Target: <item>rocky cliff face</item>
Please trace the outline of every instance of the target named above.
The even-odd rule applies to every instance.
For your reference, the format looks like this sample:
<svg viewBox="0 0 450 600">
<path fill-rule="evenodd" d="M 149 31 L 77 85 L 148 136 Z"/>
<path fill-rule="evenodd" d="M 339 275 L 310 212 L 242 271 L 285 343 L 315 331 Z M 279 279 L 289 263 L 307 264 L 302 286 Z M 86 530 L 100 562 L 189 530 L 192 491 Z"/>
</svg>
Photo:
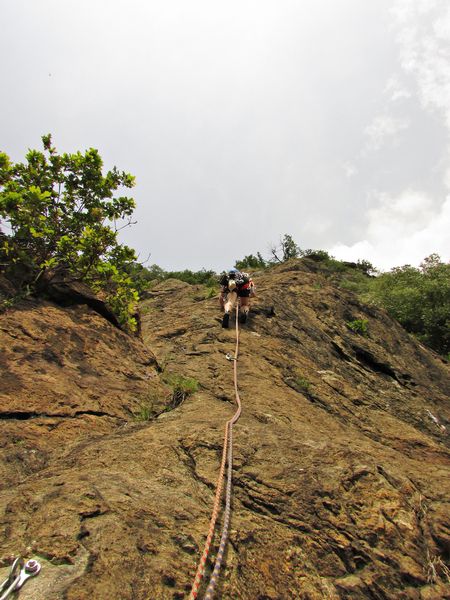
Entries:
<svg viewBox="0 0 450 600">
<path fill-rule="evenodd" d="M 258 295 L 248 323 L 241 329 L 241 352 L 238 366 L 243 415 L 234 430 L 233 510 L 229 543 L 216 597 L 251 600 L 318 599 L 450 599 L 448 561 L 450 556 L 449 505 L 449 367 L 441 358 L 422 347 L 383 312 L 360 304 L 352 294 L 335 288 L 306 261 L 292 261 L 257 277 Z M 132 339 L 86 307 L 61 308 L 51 303 L 24 303 L 0 317 L 2 382 L 1 415 L 0 557 L 4 575 L 11 555 L 35 556 L 44 564 L 40 575 L 25 585 L 19 596 L 24 599 L 187 599 L 207 530 L 220 463 L 224 424 L 234 412 L 233 372 L 225 353 L 234 351 L 234 331 L 221 329 L 217 299 L 205 299 L 205 289 L 170 280 L 152 290 L 142 307 L 143 342 Z M 200 389 L 181 403 L 165 382 L 169 373 L 197 379 Z M 367 335 L 356 334 L 346 323 L 367 320 Z"/>
</svg>

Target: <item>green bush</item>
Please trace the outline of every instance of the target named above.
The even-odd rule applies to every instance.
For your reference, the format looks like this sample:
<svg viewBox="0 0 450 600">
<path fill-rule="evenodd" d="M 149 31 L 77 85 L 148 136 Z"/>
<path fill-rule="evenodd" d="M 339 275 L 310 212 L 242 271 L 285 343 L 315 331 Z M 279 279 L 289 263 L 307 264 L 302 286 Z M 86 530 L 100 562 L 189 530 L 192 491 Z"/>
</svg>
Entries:
<svg viewBox="0 0 450 600">
<path fill-rule="evenodd" d="M 297 387 L 305 392 L 306 392 L 310 391 L 311 383 L 305 378 L 299 376 L 295 378 L 295 383 Z"/>
<path fill-rule="evenodd" d="M 181 375 L 173 373 L 163 373 L 162 378 L 163 382 L 171 389 L 167 396 L 167 403 L 164 409 L 156 413 L 153 407 L 157 399 L 151 394 L 140 404 L 139 409 L 134 418 L 138 421 L 148 421 L 162 413 L 171 411 L 178 406 L 189 396 L 198 391 L 199 385 L 198 381 L 193 378 L 185 377 Z"/>
<path fill-rule="evenodd" d="M 387 310 L 390 315 L 396 319 L 410 332 L 414 334 L 423 342 L 441 354 L 446 355 L 450 350 L 450 264 L 442 262 L 438 254 L 433 254 L 423 260 L 419 268 L 408 265 L 392 269 L 390 272 L 382 274 L 372 280 L 366 298 Z"/>
<path fill-rule="evenodd" d="M 202 269 L 198 271 L 194 271 L 187 269 L 180 271 L 166 271 L 155 264 L 147 268 L 142 265 L 138 265 L 138 263 L 134 263 L 131 276 L 137 287 L 143 290 L 148 289 L 153 283 L 170 279 L 176 279 L 192 285 L 204 285 L 211 287 L 217 285 L 217 281 L 218 275 L 212 270 Z"/>
<path fill-rule="evenodd" d="M 138 413 L 134 415 L 135 420 L 140 421 L 148 421 L 152 419 L 155 415 L 151 404 L 147 403 L 144 403 L 140 405 Z"/>
<path fill-rule="evenodd" d="M 343 278 L 339 283 L 339 287 L 346 290 L 356 293 L 360 293 L 360 283 L 355 281 L 350 280 L 346 278 Z"/>
<path fill-rule="evenodd" d="M 125 269 L 133 284 L 134 288 L 138 291 L 139 295 L 149 288 L 152 281 L 156 281 L 157 278 L 154 271 L 150 270 L 154 267 L 156 267 L 162 271 L 163 270 L 155 265 L 150 269 L 146 268 L 143 264 L 133 261 L 126 265 Z"/>
<path fill-rule="evenodd" d="M 172 398 L 168 409 L 172 408 L 180 404 L 190 395 L 198 391 L 199 385 L 198 381 L 196 379 L 173 373 L 168 373 L 163 375 L 163 380 L 172 390 Z"/>
<path fill-rule="evenodd" d="M 308 258 L 318 262 L 325 261 L 331 258 L 328 252 L 321 250 L 303 249 L 305 250 L 300 250 L 300 254 L 299 255 L 303 258 Z"/>
<path fill-rule="evenodd" d="M 352 321 L 346 322 L 347 327 L 356 333 L 363 336 L 367 336 L 368 334 L 368 321 L 364 319 L 357 319 Z"/>
<path fill-rule="evenodd" d="M 207 270 L 203 269 L 199 271 L 193 271 L 186 269 L 182 271 L 169 271 L 165 272 L 164 280 L 171 278 L 186 282 L 192 285 L 199 284 L 212 285 L 216 282 L 217 278 L 217 274 L 212 270 Z"/>
<path fill-rule="evenodd" d="M 330 272 L 335 273 L 341 273 L 348 272 L 349 268 L 345 264 L 344 262 L 336 259 L 332 257 L 328 257 L 330 258 L 324 260 L 323 263 Z"/>
<path fill-rule="evenodd" d="M 356 269 L 357 269 L 366 275 L 371 276 L 375 275 L 377 273 L 377 269 L 374 267 L 372 263 L 367 260 L 358 260 L 356 264 Z"/>
<path fill-rule="evenodd" d="M 206 289 L 204 298 L 206 299 L 210 299 L 215 297 L 218 295 L 219 291 L 219 287 L 216 285 L 212 286 L 207 286 Z"/>
<path fill-rule="evenodd" d="M 252 254 L 246 256 L 242 259 L 235 262 L 235 268 L 236 268 L 242 271 L 251 270 L 260 270 L 264 269 L 268 266 L 268 262 L 263 258 L 260 252 L 257 252 L 256 256 Z"/>
<path fill-rule="evenodd" d="M 134 250 L 117 242 L 118 229 L 130 224 L 135 204 L 133 198 L 113 195 L 120 187 L 131 188 L 134 184 L 134 177 L 127 173 L 118 171 L 115 167 L 104 175 L 102 171 L 103 163 L 97 150 L 89 149 L 85 153 L 59 154 L 52 145 L 51 136 L 42 136 L 43 151 L 31 150 L 26 154 L 26 162 L 13 164 L 5 153 L 0 153 L 0 215 L 11 233 L 0 235 L 0 262 L 7 275 L 18 277 L 23 288 L 29 287 L 31 292 L 37 293 L 41 281 L 50 280 L 59 272 L 67 273 L 72 280 L 85 282 L 105 299 L 125 327 L 132 330 L 137 326 L 134 317 L 138 296 L 126 267 L 136 259 Z"/>
</svg>

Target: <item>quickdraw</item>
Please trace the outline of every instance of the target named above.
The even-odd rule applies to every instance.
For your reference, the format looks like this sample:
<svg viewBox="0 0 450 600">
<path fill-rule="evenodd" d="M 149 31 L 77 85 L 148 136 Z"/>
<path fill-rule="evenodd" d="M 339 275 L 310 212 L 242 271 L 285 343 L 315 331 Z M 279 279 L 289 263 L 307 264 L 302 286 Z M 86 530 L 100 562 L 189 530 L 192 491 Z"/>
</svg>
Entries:
<svg viewBox="0 0 450 600">
<path fill-rule="evenodd" d="M 15 559 L 10 568 L 9 574 L 7 578 L 0 586 L 0 600 L 5 600 L 13 593 L 20 589 L 29 578 L 38 575 L 41 569 L 40 563 L 35 560 L 31 559 L 25 563 L 23 558 L 19 556 Z"/>
<path fill-rule="evenodd" d="M 222 494 L 225 465 L 228 460 L 226 494 L 225 503 L 224 520 L 219 548 L 216 558 L 213 571 L 203 600 L 211 600 L 213 596 L 222 563 L 228 537 L 231 508 L 232 461 L 232 440 L 233 426 L 239 418 L 241 413 L 241 401 L 239 395 L 237 383 L 237 365 L 239 350 L 239 322 L 238 320 L 239 308 L 237 304 L 236 309 L 236 344 L 234 357 L 230 352 L 226 354 L 227 360 L 232 361 L 234 369 L 234 384 L 237 407 L 238 407 L 233 417 L 226 422 L 225 426 L 224 443 L 220 471 L 216 489 L 216 493 L 212 515 L 210 521 L 210 527 L 209 531 L 202 555 L 199 562 L 196 574 L 189 598 L 189 600 L 194 600 L 197 598 L 200 585 L 204 574 L 206 562 L 208 556 L 211 543 L 219 510 L 221 496 Z"/>
</svg>

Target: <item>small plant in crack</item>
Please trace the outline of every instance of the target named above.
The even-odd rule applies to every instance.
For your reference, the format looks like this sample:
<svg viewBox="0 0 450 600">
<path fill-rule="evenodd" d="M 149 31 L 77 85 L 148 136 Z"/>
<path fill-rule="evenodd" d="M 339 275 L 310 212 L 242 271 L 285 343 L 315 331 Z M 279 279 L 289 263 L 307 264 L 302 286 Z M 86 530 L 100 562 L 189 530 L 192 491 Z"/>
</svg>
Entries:
<svg viewBox="0 0 450 600">
<path fill-rule="evenodd" d="M 138 412 L 134 414 L 135 420 L 140 421 L 148 421 L 155 417 L 155 412 L 153 407 L 156 400 L 154 393 L 148 393 L 142 400 L 139 405 Z"/>
<path fill-rule="evenodd" d="M 190 395 L 196 392 L 200 386 L 196 379 L 182 376 L 174 373 L 162 373 L 162 381 L 167 387 L 166 392 L 163 392 L 165 406 L 161 411 L 161 396 L 157 396 L 154 392 L 151 392 L 140 402 L 138 411 L 134 416 L 135 420 L 140 421 L 149 421 L 157 417 L 164 412 L 168 412 L 179 406 Z"/>
<path fill-rule="evenodd" d="M 311 390 L 311 382 L 307 379 L 303 377 L 299 376 L 298 375 L 295 379 L 295 383 L 297 387 L 301 390 L 305 392 L 310 392 Z"/>
<path fill-rule="evenodd" d="M 217 286 L 207 286 L 206 289 L 204 296 L 205 299 L 209 299 L 214 298 L 217 296 L 218 296 L 219 290 Z"/>
<path fill-rule="evenodd" d="M 138 411 L 135 415 L 135 419 L 138 421 L 148 421 L 152 419 L 154 415 L 154 413 L 152 409 L 152 405 L 148 404 L 141 404 Z"/>
<path fill-rule="evenodd" d="M 16 304 L 23 300 L 28 298 L 32 294 L 28 285 L 21 291 L 16 293 L 15 295 L 5 299 L 0 302 L 0 314 L 7 311 L 8 309 L 15 308 Z"/>
<path fill-rule="evenodd" d="M 166 409 L 167 410 L 171 410 L 179 405 L 190 395 L 198 391 L 199 383 L 196 379 L 173 373 L 163 374 L 163 381 L 171 388 L 172 392 L 171 399 Z"/>
<path fill-rule="evenodd" d="M 346 322 L 346 326 L 351 330 L 356 333 L 365 337 L 367 337 L 369 332 L 368 329 L 368 321 L 364 319 L 354 319 L 356 320 Z"/>
<path fill-rule="evenodd" d="M 297 372 L 291 372 L 286 375 L 284 380 L 287 385 L 296 391 L 300 393 L 309 397 L 312 397 L 313 393 L 313 384 L 305 377 Z"/>
<path fill-rule="evenodd" d="M 434 584 L 439 579 L 445 582 L 450 583 L 450 570 L 447 566 L 443 561 L 440 556 L 431 556 L 429 550 L 427 550 L 427 560 L 426 567 L 427 583 Z"/>
</svg>

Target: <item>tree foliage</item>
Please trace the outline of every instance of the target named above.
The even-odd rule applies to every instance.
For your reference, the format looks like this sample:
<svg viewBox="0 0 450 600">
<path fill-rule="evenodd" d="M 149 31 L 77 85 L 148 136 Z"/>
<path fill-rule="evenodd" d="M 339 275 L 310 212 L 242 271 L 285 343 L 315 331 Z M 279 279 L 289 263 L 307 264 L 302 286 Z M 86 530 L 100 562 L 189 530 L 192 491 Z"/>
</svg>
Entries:
<svg viewBox="0 0 450 600">
<path fill-rule="evenodd" d="M 317 262 L 326 261 L 331 258 L 328 252 L 323 250 L 305 249 L 299 249 L 299 256 L 303 258 L 308 258 Z"/>
<path fill-rule="evenodd" d="M 176 279 L 193 285 L 198 284 L 210 286 L 217 284 L 217 274 L 212 270 L 202 269 L 198 271 L 194 271 L 187 269 L 179 271 L 167 271 L 155 263 L 147 268 L 138 263 L 133 263 L 130 267 L 129 271 L 136 288 L 141 292 L 148 288 L 151 283 L 171 279 Z"/>
<path fill-rule="evenodd" d="M 272 257 L 272 261 L 280 263 L 295 258 L 299 256 L 301 251 L 291 235 L 285 234 L 280 240 L 279 245 L 272 245 L 270 249 Z"/>
<path fill-rule="evenodd" d="M 217 278 L 216 273 L 212 270 L 201 269 L 200 271 L 192 271 L 187 269 L 180 271 L 167 271 L 164 278 L 168 279 L 170 278 L 177 279 L 183 281 L 192 285 L 198 284 L 207 285 L 211 285 L 215 283 Z"/>
<path fill-rule="evenodd" d="M 433 254 L 426 258 L 419 268 L 408 265 L 396 268 L 373 279 L 370 285 L 370 298 L 382 306 L 410 332 L 414 334 L 422 341 L 441 354 L 448 354 L 450 350 L 450 264 L 442 262 L 438 254 Z"/>
<path fill-rule="evenodd" d="M 281 244 L 283 255 L 283 261 L 286 261 L 292 258 L 296 258 L 299 256 L 300 250 L 296 243 L 291 235 L 285 234 L 281 242 Z"/>
<path fill-rule="evenodd" d="M 52 274 L 63 269 L 74 280 L 84 281 L 105 298 L 123 325 L 131 329 L 136 326 L 132 316 L 138 297 L 125 267 L 137 257 L 132 249 L 117 242 L 117 231 L 130 223 L 135 204 L 132 198 L 114 193 L 121 188 L 131 188 L 134 184 L 134 176 L 114 168 L 103 175 L 103 162 L 97 150 L 89 149 L 85 153 L 59 154 L 53 146 L 50 134 L 42 137 L 43 151 L 31 150 L 27 153 L 25 162 L 13 164 L 5 153 L 0 153 L 0 213 L 5 231 L 0 240 L 1 263 L 4 270 L 11 270 L 20 265 L 28 275 L 24 283 L 34 289 L 43 275 L 51 278 Z"/>
<path fill-rule="evenodd" d="M 242 270 L 256 270 L 265 269 L 268 264 L 259 251 L 256 255 L 251 254 L 246 256 L 242 259 L 235 262 L 235 268 Z"/>
<path fill-rule="evenodd" d="M 382 307 L 408 331 L 434 350 L 450 358 L 450 264 L 442 262 L 438 254 L 433 254 L 426 258 L 419 268 L 407 265 L 393 269 L 389 272 L 380 274 L 368 260 L 353 262 L 339 261 L 324 250 L 302 249 L 298 246 L 291 235 L 285 234 L 280 240 L 279 244 L 270 248 L 272 258 L 266 262 L 259 253 L 255 256 L 251 254 L 236 262 L 236 268 L 260 268 L 263 261 L 266 267 L 297 257 L 309 259 L 317 263 L 321 273 L 332 280 L 337 286 L 356 292 L 364 302 L 372 302 Z"/>
</svg>

